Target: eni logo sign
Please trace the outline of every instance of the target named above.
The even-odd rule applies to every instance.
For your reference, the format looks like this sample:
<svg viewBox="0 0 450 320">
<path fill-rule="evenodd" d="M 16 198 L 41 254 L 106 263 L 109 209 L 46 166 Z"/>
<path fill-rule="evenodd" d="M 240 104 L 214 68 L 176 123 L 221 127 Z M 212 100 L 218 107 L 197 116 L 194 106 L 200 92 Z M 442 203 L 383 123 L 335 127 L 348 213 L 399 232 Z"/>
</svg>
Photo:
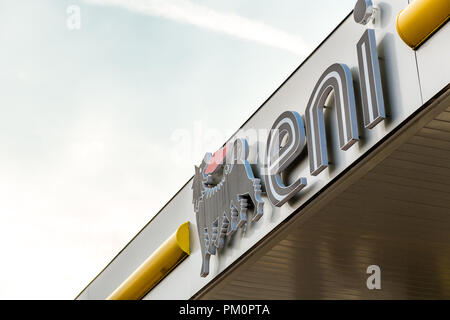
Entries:
<svg viewBox="0 0 450 320">
<path fill-rule="evenodd" d="M 317 81 L 308 101 L 304 116 L 295 111 L 284 111 L 274 122 L 268 136 L 264 155 L 265 171 L 263 178 L 266 194 L 272 205 L 280 207 L 304 188 L 307 184 L 307 177 L 300 177 L 288 185 L 283 182 L 281 173 L 301 155 L 306 147 L 309 160 L 310 175 L 316 176 L 329 166 L 324 108 L 330 95 L 334 94 L 334 104 L 338 134 L 339 146 L 342 151 L 349 150 L 359 139 L 355 98 L 352 75 L 348 65 L 341 63 L 335 63 L 326 68 Z M 209 275 L 209 264 L 211 255 L 215 255 L 218 248 L 224 248 L 226 239 L 231 236 L 241 227 L 248 223 L 251 210 L 251 221 L 257 221 L 264 215 L 264 203 L 262 199 L 262 181 L 254 175 L 255 166 L 250 165 L 247 159 L 249 152 L 248 141 L 242 138 L 237 138 L 213 154 L 207 153 L 200 165 L 195 167 L 195 175 L 193 181 L 193 201 L 202 256 L 201 277 Z M 356 47 L 364 127 L 371 130 L 385 118 L 385 111 L 374 29 L 367 29 L 357 43 Z M 359 4 L 367 4 L 367 1 L 358 1 L 355 11 L 355 21 L 367 19 L 366 8 L 357 8 Z"/>
</svg>

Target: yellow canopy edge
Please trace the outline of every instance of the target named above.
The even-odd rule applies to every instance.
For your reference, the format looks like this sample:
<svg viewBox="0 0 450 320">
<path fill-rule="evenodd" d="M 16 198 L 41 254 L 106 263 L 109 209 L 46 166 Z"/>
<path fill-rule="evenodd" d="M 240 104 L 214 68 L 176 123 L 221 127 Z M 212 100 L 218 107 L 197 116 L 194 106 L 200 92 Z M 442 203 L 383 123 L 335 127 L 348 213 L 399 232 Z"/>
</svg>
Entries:
<svg viewBox="0 0 450 320">
<path fill-rule="evenodd" d="M 442 26 L 448 21 L 450 12 L 450 0 L 415 0 L 397 14 L 396 25 L 397 31 L 402 40 L 409 46 L 415 50 L 429 38 Z"/>
<path fill-rule="evenodd" d="M 177 227 L 179 228 L 139 266 L 111 295 L 106 298 L 109 300 L 134 300 L 141 299 L 182 261 L 190 254 L 189 221 Z"/>
</svg>

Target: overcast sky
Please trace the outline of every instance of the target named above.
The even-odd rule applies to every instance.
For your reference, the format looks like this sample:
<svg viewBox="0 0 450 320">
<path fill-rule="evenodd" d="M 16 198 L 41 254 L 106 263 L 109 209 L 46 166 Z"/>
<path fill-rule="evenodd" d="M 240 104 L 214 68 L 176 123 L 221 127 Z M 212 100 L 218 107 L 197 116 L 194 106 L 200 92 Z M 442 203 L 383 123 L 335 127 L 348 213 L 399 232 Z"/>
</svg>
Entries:
<svg viewBox="0 0 450 320">
<path fill-rule="evenodd" d="M 73 299 L 156 213 L 193 174 L 194 164 L 199 164 L 205 151 L 215 151 L 260 105 L 353 8 L 354 0 L 73 0 L 0 0 L 0 299 Z M 216 139 L 201 140 L 200 135 L 209 130 Z"/>
</svg>

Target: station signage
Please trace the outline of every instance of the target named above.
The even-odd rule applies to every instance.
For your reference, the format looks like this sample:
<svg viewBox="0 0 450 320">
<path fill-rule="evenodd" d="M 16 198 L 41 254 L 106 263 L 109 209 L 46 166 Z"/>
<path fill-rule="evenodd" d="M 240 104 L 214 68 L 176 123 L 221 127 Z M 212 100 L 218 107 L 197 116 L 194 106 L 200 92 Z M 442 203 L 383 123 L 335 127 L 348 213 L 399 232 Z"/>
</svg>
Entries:
<svg viewBox="0 0 450 320">
<path fill-rule="evenodd" d="M 356 106 L 354 83 L 350 69 L 345 63 L 335 63 L 325 67 L 321 76 L 317 79 L 303 115 L 294 110 L 282 112 L 274 121 L 265 144 L 264 167 L 254 168 L 247 159 L 249 152 L 249 144 L 245 138 L 237 138 L 227 143 L 224 147 L 213 154 L 207 153 L 199 166 L 195 166 L 195 173 L 193 181 L 193 201 L 202 256 L 201 276 L 206 277 L 209 273 L 209 264 L 211 255 L 215 255 L 218 249 L 225 247 L 225 240 L 250 221 L 257 221 L 264 215 L 264 202 L 262 197 L 263 190 L 273 206 L 281 207 L 308 185 L 308 176 L 300 177 L 288 185 L 283 180 L 281 174 L 289 166 L 297 161 L 304 161 L 299 157 L 306 152 L 309 163 L 309 174 L 316 177 L 329 166 L 327 147 L 327 128 L 325 120 L 326 102 L 332 94 L 334 99 L 331 107 L 335 109 L 337 129 L 340 152 L 345 152 L 359 141 L 358 123 L 356 108 L 362 108 L 364 128 L 371 129 L 386 118 L 374 29 L 367 29 L 356 44 L 358 64 L 359 84 L 361 96 L 361 105 Z"/>
</svg>

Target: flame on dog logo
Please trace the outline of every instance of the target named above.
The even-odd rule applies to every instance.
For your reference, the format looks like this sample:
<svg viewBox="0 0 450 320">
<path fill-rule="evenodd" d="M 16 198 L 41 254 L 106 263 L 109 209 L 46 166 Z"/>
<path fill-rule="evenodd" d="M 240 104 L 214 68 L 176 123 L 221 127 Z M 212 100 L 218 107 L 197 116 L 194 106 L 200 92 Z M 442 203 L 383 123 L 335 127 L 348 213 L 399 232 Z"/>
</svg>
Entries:
<svg viewBox="0 0 450 320">
<path fill-rule="evenodd" d="M 206 277 L 209 273 L 209 266 L 210 256 L 216 254 L 216 249 L 224 247 L 226 237 L 231 235 L 248 221 L 247 208 L 253 208 L 253 221 L 257 221 L 263 216 L 263 201 L 261 197 L 261 186 L 260 179 L 255 178 L 251 166 L 247 160 L 248 152 L 248 142 L 244 139 L 236 139 L 233 144 L 229 143 L 223 148 L 213 154 L 207 153 L 199 167 L 195 165 L 195 174 L 192 187 L 193 191 L 193 201 L 202 255 L 201 277 Z"/>
</svg>

